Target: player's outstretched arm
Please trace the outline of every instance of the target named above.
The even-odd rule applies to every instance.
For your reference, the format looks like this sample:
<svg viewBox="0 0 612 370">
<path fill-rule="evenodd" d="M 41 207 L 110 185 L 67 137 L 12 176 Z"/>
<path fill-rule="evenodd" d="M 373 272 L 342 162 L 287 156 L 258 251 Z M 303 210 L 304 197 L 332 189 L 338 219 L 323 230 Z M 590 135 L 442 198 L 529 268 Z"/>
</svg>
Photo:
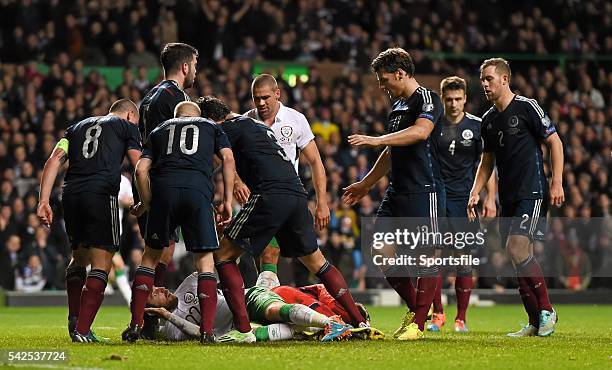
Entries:
<svg viewBox="0 0 612 370">
<path fill-rule="evenodd" d="M 232 150 L 228 148 L 222 148 L 219 152 L 222 161 L 224 190 L 224 195 L 222 219 L 222 223 L 227 223 L 231 220 L 232 214 L 233 191 L 236 171 L 234 158 Z"/>
<path fill-rule="evenodd" d="M 44 167 L 40 185 L 39 198 L 39 203 L 37 211 L 37 215 L 43 224 L 47 226 L 50 226 L 53 220 L 53 213 L 49 204 L 50 194 L 60 168 L 67 160 L 68 141 L 65 139 L 61 139 L 56 146 L 50 157 L 46 162 Z"/>
<path fill-rule="evenodd" d="M 140 203 L 136 204 L 133 208 L 132 213 L 137 216 L 142 215 L 149 207 L 151 199 L 151 194 L 149 176 L 149 172 L 151 167 L 152 161 L 151 159 L 143 157 L 137 163 L 135 171 L 136 181 L 136 185 L 137 189 L 140 199 Z"/>
<path fill-rule="evenodd" d="M 493 170 L 495 158 L 494 154 L 491 152 L 483 152 L 479 166 L 476 174 L 475 179 L 470 195 L 468 203 L 468 208 L 467 213 L 470 220 L 474 220 L 476 217 L 476 207 L 479 201 L 479 194 L 491 176 Z"/>
<path fill-rule="evenodd" d="M 420 118 L 416 120 L 414 125 L 396 132 L 387 134 L 379 137 L 375 137 L 363 135 L 353 135 L 349 136 L 349 144 L 357 146 L 403 146 L 412 145 L 418 142 L 427 140 L 434 128 L 433 122 L 428 119 Z"/>
<path fill-rule="evenodd" d="M 327 202 L 327 195 L 326 186 L 327 182 L 325 170 L 318 149 L 314 140 L 311 140 L 303 149 L 302 154 L 308 163 L 311 169 L 313 180 L 313 184 L 316 195 L 317 202 L 315 212 L 315 225 L 320 230 L 326 227 L 330 219 L 330 211 Z"/>
<path fill-rule="evenodd" d="M 557 133 L 554 133 L 544 140 L 549 148 L 551 156 L 552 168 L 552 176 L 550 192 L 550 197 L 551 205 L 555 206 L 559 206 L 565 201 L 562 183 L 562 178 L 564 158 L 563 147 L 562 143 Z"/>
<path fill-rule="evenodd" d="M 362 180 L 343 189 L 344 193 L 342 196 L 342 201 L 348 205 L 354 205 L 369 192 L 370 188 L 384 176 L 388 173 L 390 166 L 390 157 L 389 148 L 387 147 L 380 155 L 372 169 L 368 173 Z"/>
</svg>

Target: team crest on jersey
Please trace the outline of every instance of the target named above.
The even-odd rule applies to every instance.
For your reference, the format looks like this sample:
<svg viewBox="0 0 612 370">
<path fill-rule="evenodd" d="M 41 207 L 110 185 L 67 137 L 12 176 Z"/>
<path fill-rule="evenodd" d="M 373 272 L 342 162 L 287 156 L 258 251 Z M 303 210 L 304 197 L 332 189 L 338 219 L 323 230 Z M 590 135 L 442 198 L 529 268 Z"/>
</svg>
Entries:
<svg viewBox="0 0 612 370">
<path fill-rule="evenodd" d="M 432 112 L 434 109 L 434 105 L 431 103 L 424 103 L 422 107 L 423 112 Z"/>
<path fill-rule="evenodd" d="M 519 120 L 517 116 L 511 116 L 509 120 L 508 121 L 509 126 L 513 128 L 518 126 L 519 122 Z"/>
<path fill-rule="evenodd" d="M 468 129 L 464 129 L 461 134 L 463 139 L 461 142 L 464 146 L 470 146 L 472 143 L 472 139 L 474 136 L 474 135 L 472 131 Z"/>
<path fill-rule="evenodd" d="M 282 127 L 281 128 L 281 133 L 284 138 L 288 138 L 292 135 L 293 131 L 292 127 L 290 126 L 284 126 Z"/>
<path fill-rule="evenodd" d="M 191 292 L 186 292 L 184 296 L 184 302 L 188 304 L 189 304 L 193 302 L 195 298 L 195 295 Z"/>
<path fill-rule="evenodd" d="M 546 114 L 541 120 L 542 125 L 546 128 L 547 128 L 551 125 L 551 121 L 549 117 Z"/>
</svg>

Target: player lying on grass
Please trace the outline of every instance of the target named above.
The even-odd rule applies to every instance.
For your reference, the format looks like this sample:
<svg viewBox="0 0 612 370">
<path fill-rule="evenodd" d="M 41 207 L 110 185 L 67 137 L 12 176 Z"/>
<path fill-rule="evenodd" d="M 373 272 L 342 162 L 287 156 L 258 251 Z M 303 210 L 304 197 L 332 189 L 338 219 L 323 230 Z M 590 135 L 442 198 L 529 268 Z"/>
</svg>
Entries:
<svg viewBox="0 0 612 370">
<path fill-rule="evenodd" d="M 256 286 L 269 289 L 280 296 L 286 303 L 299 304 L 305 305 L 319 313 L 329 317 L 337 315 L 344 321 L 350 321 L 350 316 L 339 302 L 331 296 L 323 284 L 317 284 L 300 287 L 296 287 L 281 285 L 277 275 L 274 271 L 268 270 L 264 270 L 259 274 Z M 360 303 L 356 303 L 357 308 L 366 321 L 367 326 L 351 329 L 350 331 L 353 337 L 359 339 L 383 339 L 385 335 L 380 330 L 370 327 L 370 316 L 365 306 Z M 324 334 L 321 331 L 312 333 L 311 337 L 322 337 Z M 272 266 L 268 264 L 265 266 Z"/>
<path fill-rule="evenodd" d="M 258 341 L 275 341 L 293 339 L 295 332 L 307 330 L 311 332 L 323 329 L 324 334 L 320 341 L 326 342 L 350 337 L 351 326 L 343 323 L 339 316 L 328 317 L 302 304 L 289 304 L 280 296 L 265 287 L 256 286 L 246 290 L 245 294 L 247 311 L 250 321 L 263 325 L 254 329 L 254 333 Z M 158 329 L 156 337 L 163 339 L 179 341 L 200 337 L 200 322 L 202 318 L 197 295 L 197 273 L 190 275 L 183 281 L 174 294 L 164 288 L 156 287 L 152 290 L 147 301 L 148 307 L 145 312 L 164 318 L 166 322 Z M 221 292 L 217 291 L 217 311 L 214 321 L 213 330 L 219 343 L 231 338 L 225 335 L 232 329 L 233 316 L 226 300 Z"/>
</svg>

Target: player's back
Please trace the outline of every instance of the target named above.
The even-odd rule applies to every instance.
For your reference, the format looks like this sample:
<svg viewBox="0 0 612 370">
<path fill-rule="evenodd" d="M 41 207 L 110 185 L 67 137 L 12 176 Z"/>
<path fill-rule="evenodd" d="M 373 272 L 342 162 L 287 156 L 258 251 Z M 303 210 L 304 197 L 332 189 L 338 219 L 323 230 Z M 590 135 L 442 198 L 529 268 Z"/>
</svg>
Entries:
<svg viewBox="0 0 612 370">
<path fill-rule="evenodd" d="M 140 130 L 143 142 L 146 142 L 151 132 L 162 123 L 167 120 L 173 118 L 174 114 L 174 109 L 177 104 L 183 101 L 190 101 L 189 97 L 184 91 L 180 89 L 177 82 L 172 80 L 164 80 L 152 88 L 144 97 L 140 105 L 139 131 Z"/>
<path fill-rule="evenodd" d="M 118 194 L 121 178 L 121 169 L 124 156 L 128 149 L 141 149 L 140 138 L 137 127 L 125 120 L 113 115 L 106 115 L 87 118 L 69 127 L 66 131 L 65 136 L 69 143 L 68 152 L 69 166 L 65 180 L 64 191 L 71 193 L 89 192 L 104 194 Z"/>
<path fill-rule="evenodd" d="M 226 132 L 232 146 L 238 174 L 253 193 L 282 193 L 302 195 L 306 195 L 304 188 L 293 167 L 292 163 L 283 150 L 278 144 L 273 131 L 261 122 L 248 117 L 238 116 L 227 120 L 220 126 Z"/>
<path fill-rule="evenodd" d="M 166 121 L 152 131 L 142 157 L 150 158 L 153 162 L 151 174 L 153 188 L 159 187 L 190 188 L 203 190 L 204 194 L 211 199 L 213 192 L 212 174 L 213 170 L 213 156 L 222 148 L 230 147 L 225 133 L 212 121 L 199 117 L 184 117 L 182 118 L 174 118 Z"/>
<path fill-rule="evenodd" d="M 460 123 L 455 124 L 449 121 L 443 116 L 433 133 L 437 148 L 437 154 L 440 165 L 440 169 L 445 186 L 446 192 L 448 198 L 467 198 L 474 180 L 475 174 L 482 150 L 481 131 L 481 119 L 466 112 Z"/>
</svg>

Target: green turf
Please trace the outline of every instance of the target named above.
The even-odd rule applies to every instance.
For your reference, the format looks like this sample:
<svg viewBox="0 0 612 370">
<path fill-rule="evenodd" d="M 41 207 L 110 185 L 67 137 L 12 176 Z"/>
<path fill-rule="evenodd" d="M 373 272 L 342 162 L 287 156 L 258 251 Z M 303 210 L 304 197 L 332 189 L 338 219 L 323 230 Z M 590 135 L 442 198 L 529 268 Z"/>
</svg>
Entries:
<svg viewBox="0 0 612 370">
<path fill-rule="evenodd" d="M 400 342 L 389 339 L 385 341 L 328 343 L 302 342 L 266 343 L 250 345 L 218 345 L 200 346 L 197 342 L 179 343 L 154 343 L 141 342 L 129 346 L 120 342 L 120 333 L 130 317 L 127 308 L 102 308 L 94 325 L 98 334 L 113 338 L 115 345 L 72 344 L 67 334 L 64 308 L 0 308 L 0 349 L 66 349 L 71 357 L 68 363 L 52 365 L 44 368 L 99 368 L 164 369 L 309 369 L 450 369 L 525 369 L 612 368 L 612 306 L 556 305 L 560 320 L 554 335 L 548 338 L 506 338 L 505 333 L 519 329 L 519 324 L 525 320 L 522 307 L 514 305 L 500 305 L 490 308 L 470 308 L 468 314 L 470 333 L 466 335 L 455 334 L 446 325 L 441 333 L 427 334 L 425 339 L 415 342 Z M 373 325 L 391 334 L 403 317 L 403 310 L 399 308 L 371 308 Z M 446 314 L 452 319 L 455 310 L 451 307 Z"/>
</svg>

